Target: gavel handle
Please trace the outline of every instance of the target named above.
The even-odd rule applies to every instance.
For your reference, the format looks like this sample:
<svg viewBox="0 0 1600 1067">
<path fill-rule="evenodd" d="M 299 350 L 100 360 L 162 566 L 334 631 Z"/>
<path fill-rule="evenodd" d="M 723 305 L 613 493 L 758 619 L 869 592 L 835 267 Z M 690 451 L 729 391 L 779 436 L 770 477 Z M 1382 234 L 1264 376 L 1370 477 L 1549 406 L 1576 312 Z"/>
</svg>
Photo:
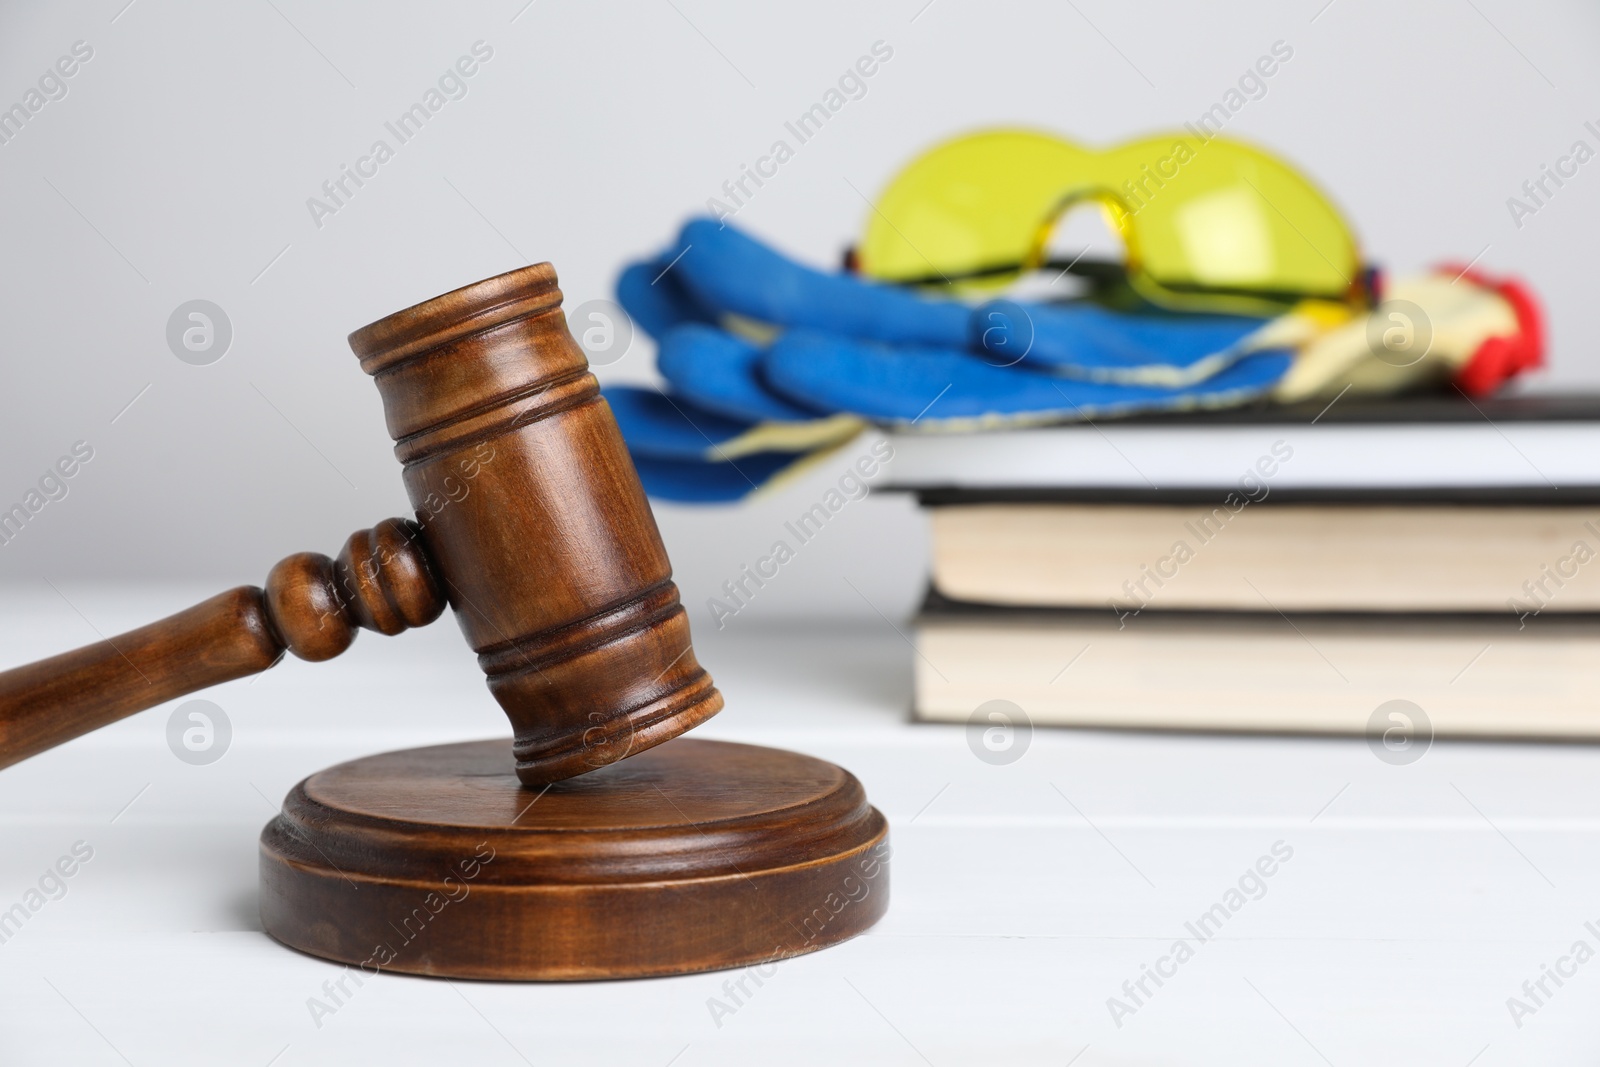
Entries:
<svg viewBox="0 0 1600 1067">
<path fill-rule="evenodd" d="M 270 571 L 265 589 L 251 586 L 238 587 L 166 618 L 102 642 L 0 673 L 0 769 L 81 735 L 177 697 L 271 668 L 287 651 L 310 661 L 332 658 L 350 646 L 359 627 L 391 635 L 435 620 L 445 607 L 445 599 L 423 551 L 419 526 L 410 520 L 391 519 L 352 535 L 336 560 L 316 553 L 298 553 L 282 560 Z"/>
</svg>

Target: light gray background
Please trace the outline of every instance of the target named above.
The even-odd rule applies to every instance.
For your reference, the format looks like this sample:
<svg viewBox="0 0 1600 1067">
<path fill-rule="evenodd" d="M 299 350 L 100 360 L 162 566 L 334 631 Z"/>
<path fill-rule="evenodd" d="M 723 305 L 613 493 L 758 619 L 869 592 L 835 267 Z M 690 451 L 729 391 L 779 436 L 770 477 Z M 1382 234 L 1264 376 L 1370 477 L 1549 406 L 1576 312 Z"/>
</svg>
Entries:
<svg viewBox="0 0 1600 1067">
<path fill-rule="evenodd" d="M 1290 3 L 809 2 L 784 6 L 699 0 L 437 4 L 111 0 L 85 4 L 8 4 L 0 15 L 0 105 L 10 105 L 77 39 L 91 43 L 95 56 L 0 154 L 0 351 L 0 503 L 10 505 L 78 438 L 92 443 L 96 457 L 0 556 L 0 580 L 34 586 L 104 579 L 260 582 L 273 561 L 293 550 L 335 551 L 350 531 L 407 509 L 374 389 L 344 344 L 349 330 L 413 302 L 535 259 L 557 264 L 570 306 L 609 294 L 621 264 L 656 249 L 878 39 L 895 57 L 740 213 L 739 222 L 800 257 L 830 265 L 860 229 L 869 196 L 914 152 L 957 130 L 997 123 L 1037 125 L 1100 144 L 1158 131 L 1199 115 L 1280 38 L 1295 55 L 1227 128 L 1294 159 L 1337 196 L 1374 259 L 1402 272 L 1449 256 L 1525 275 L 1545 298 L 1553 327 L 1549 386 L 1600 381 L 1591 259 L 1600 215 L 1600 161 L 1593 161 L 1518 230 L 1505 200 L 1580 137 L 1600 147 L 1582 122 L 1600 119 L 1600 80 L 1593 63 L 1600 13 L 1591 2 L 1300 0 Z M 923 582 L 925 533 L 908 501 L 881 496 L 850 506 L 740 617 L 909 610 Z M 656 508 L 697 626 L 705 626 L 704 598 L 756 556 L 843 470 L 843 456 L 784 491 L 737 509 Z M 305 203 L 480 38 L 495 49 L 462 100 L 451 102 L 334 217 L 315 228 Z M 220 303 L 235 327 L 231 351 L 211 367 L 182 364 L 163 341 L 170 311 L 194 297 Z M 643 337 L 604 380 L 650 380 L 652 345 Z"/>
</svg>

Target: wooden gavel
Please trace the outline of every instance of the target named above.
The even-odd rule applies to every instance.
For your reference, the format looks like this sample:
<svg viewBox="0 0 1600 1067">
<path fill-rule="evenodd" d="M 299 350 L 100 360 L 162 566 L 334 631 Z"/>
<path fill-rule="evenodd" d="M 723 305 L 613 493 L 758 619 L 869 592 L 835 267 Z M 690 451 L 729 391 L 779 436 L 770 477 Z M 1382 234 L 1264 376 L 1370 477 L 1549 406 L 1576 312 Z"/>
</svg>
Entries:
<svg viewBox="0 0 1600 1067">
<path fill-rule="evenodd" d="M 351 346 L 377 383 L 416 520 L 390 519 L 351 536 L 336 560 L 316 553 L 291 554 L 271 569 L 264 589 L 245 585 L 124 635 L 0 674 L 0 768 L 187 693 L 268 669 L 288 651 L 305 660 L 326 660 L 349 648 L 359 626 L 389 635 L 436 619 L 448 601 L 513 727 L 517 775 L 525 785 L 541 785 L 583 773 L 674 737 L 719 711 L 723 700 L 692 652 L 689 628 L 654 519 L 612 416 L 564 319 L 555 270 L 546 262 L 482 281 L 386 317 L 350 335 Z"/>
</svg>

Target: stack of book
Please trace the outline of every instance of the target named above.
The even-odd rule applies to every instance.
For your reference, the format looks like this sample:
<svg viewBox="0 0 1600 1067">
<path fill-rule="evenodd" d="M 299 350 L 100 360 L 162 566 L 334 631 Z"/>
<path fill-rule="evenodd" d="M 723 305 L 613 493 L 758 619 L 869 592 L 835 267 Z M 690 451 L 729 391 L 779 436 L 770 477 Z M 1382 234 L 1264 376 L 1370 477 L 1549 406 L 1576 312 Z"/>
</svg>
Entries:
<svg viewBox="0 0 1600 1067">
<path fill-rule="evenodd" d="M 932 522 L 932 584 L 917 622 L 916 715 L 923 720 L 964 722 L 989 700 L 1011 700 L 1037 725 L 1364 734 L 1379 706 L 1401 699 L 1423 709 L 1436 736 L 1600 738 L 1600 395 L 1471 400 L 1447 397 L 1204 413 L 962 436 L 901 435 L 894 438 L 893 487 L 916 493 Z"/>
</svg>

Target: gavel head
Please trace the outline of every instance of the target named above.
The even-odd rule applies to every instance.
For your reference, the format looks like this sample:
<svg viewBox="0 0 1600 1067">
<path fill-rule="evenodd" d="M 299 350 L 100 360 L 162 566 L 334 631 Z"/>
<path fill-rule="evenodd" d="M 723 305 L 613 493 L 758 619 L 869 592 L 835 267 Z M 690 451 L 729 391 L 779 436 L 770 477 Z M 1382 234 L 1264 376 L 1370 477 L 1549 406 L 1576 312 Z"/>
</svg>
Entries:
<svg viewBox="0 0 1600 1067">
<path fill-rule="evenodd" d="M 540 263 L 470 285 L 379 320 L 351 334 L 350 344 L 377 384 L 429 563 L 514 730 L 517 772 L 523 784 L 540 785 L 580 774 L 670 739 L 720 711 L 723 700 L 692 652 L 688 623 L 653 516 L 608 406 L 565 322 L 555 271 Z"/>
</svg>

